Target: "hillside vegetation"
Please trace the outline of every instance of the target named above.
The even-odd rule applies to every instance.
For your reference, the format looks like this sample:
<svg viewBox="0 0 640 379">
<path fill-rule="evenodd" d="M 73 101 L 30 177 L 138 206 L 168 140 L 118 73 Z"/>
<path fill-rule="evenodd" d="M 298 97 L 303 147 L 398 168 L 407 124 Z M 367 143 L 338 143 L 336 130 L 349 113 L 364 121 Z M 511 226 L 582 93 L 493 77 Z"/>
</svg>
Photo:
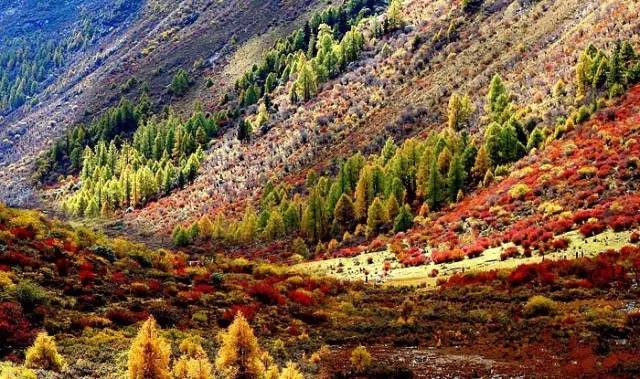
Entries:
<svg viewBox="0 0 640 379">
<path fill-rule="evenodd" d="M 22 20 L 0 35 L 0 106 L 4 111 L 0 155 L 0 199 L 40 211 L 0 206 L 0 378 L 260 379 L 478 377 L 640 377 L 640 95 L 640 6 L 636 1 L 512 0 L 178 1 L 157 0 L 144 2 L 86 3 L 82 9 L 72 0 L 54 12 L 36 0 L 0 6 L 0 27 L 12 13 Z M 51 20 L 52 31 L 30 39 L 27 34 L 42 20 Z M 26 16 L 29 3 L 37 12 Z"/>
</svg>

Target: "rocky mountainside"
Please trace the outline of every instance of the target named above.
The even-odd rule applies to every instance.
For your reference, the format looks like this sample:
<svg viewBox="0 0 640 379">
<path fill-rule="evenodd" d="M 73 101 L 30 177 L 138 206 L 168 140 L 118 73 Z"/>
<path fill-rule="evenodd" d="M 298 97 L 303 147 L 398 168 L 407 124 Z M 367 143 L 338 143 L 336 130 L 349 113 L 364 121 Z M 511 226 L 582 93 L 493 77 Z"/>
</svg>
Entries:
<svg viewBox="0 0 640 379">
<path fill-rule="evenodd" d="M 0 158 L 3 167 L 1 176 L 8 178 L 2 185 L 3 199 L 9 203 L 26 205 L 40 200 L 38 194 L 34 193 L 31 177 L 35 158 L 45 150 L 71 126 L 88 121 L 109 106 L 117 103 L 122 96 L 137 97 L 143 82 L 158 111 L 165 105 L 172 105 L 177 109 L 190 108 L 194 97 L 206 102 L 216 100 L 243 71 L 242 65 L 250 64 L 277 38 L 299 25 L 310 10 L 317 6 L 316 1 L 308 0 L 286 2 L 272 1 L 239 2 L 233 1 L 221 3 L 210 1 L 182 1 L 178 3 L 167 1 L 147 1 L 138 12 L 131 13 L 129 18 L 117 21 L 106 36 L 85 52 L 74 56 L 74 64 L 62 72 L 57 80 L 50 85 L 39 104 L 27 110 L 19 109 L 2 120 Z M 194 81 L 198 81 L 199 85 L 182 98 L 172 98 L 166 91 L 172 76 L 180 68 L 190 69 Z M 203 78 L 211 78 L 215 85 L 211 90 L 205 87 Z M 133 78 L 138 85 L 123 89 L 122 84 Z M 9 13 L 27 9 L 27 3 L 19 7 L 6 9 Z M 200 59 L 205 60 L 198 69 L 193 69 L 194 63 Z M 241 51 L 241 57 L 233 56 L 237 51 Z"/>
</svg>

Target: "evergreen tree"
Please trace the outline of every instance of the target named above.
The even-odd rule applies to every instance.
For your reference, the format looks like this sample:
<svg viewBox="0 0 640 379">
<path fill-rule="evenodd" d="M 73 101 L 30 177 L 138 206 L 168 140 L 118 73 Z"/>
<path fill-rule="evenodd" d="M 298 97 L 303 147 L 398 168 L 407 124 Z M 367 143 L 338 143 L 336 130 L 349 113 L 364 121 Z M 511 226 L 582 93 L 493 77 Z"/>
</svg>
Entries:
<svg viewBox="0 0 640 379">
<path fill-rule="evenodd" d="M 399 210 L 399 205 L 397 200 L 395 196 L 389 196 L 385 203 L 386 214 L 389 220 L 394 220 L 398 214 Z"/>
<path fill-rule="evenodd" d="M 58 352 L 54 338 L 50 336 L 45 332 L 41 332 L 37 336 L 32 346 L 27 349 L 25 356 L 25 367 L 34 369 L 38 369 L 59 372 L 63 370 L 66 365 L 66 361 Z"/>
<path fill-rule="evenodd" d="M 500 76 L 497 73 L 493 78 L 490 85 L 487 101 L 487 111 L 492 121 L 502 124 L 510 117 L 510 96 Z"/>
<path fill-rule="evenodd" d="M 360 222 L 366 220 L 367 215 L 367 211 L 375 196 L 374 181 L 371 167 L 366 166 L 361 169 L 359 180 L 358 179 L 355 191 L 355 204 L 354 202 L 356 216 L 356 220 Z"/>
<path fill-rule="evenodd" d="M 492 163 L 490 159 L 487 151 L 486 144 L 482 145 L 478 151 L 472 171 L 473 175 L 478 179 L 482 179 L 485 175 L 488 170 L 492 167 Z"/>
<path fill-rule="evenodd" d="M 391 0 L 387 10 L 386 17 L 387 30 L 393 30 L 404 26 L 404 19 L 402 15 L 403 7 L 402 0 Z"/>
<path fill-rule="evenodd" d="M 283 237 L 285 234 L 285 227 L 283 219 L 280 213 L 276 208 L 270 212 L 270 216 L 266 226 L 264 230 L 265 235 L 268 240 L 274 240 Z"/>
<path fill-rule="evenodd" d="M 132 344 L 128 357 L 128 379 L 170 379 L 171 375 L 169 370 L 170 348 L 169 344 L 159 335 L 154 317 L 150 317 L 142 326 Z"/>
<path fill-rule="evenodd" d="M 530 133 L 527 145 L 527 151 L 529 151 L 533 149 L 534 148 L 540 148 L 544 142 L 544 135 L 543 135 L 541 130 L 537 127 Z"/>
<path fill-rule="evenodd" d="M 297 64 L 298 70 L 298 77 L 295 83 L 295 87 L 297 92 L 297 96 L 304 101 L 310 100 L 312 96 L 316 94 L 317 88 L 317 77 L 314 69 L 313 68 L 312 64 L 308 62 L 303 54 L 299 55 L 299 60 Z"/>
<path fill-rule="evenodd" d="M 175 75 L 169 87 L 171 93 L 175 94 L 179 96 L 183 95 L 187 90 L 190 85 L 190 79 L 187 72 L 183 69 L 179 69 Z"/>
<path fill-rule="evenodd" d="M 237 136 L 238 140 L 242 141 L 246 141 L 250 140 L 252 131 L 252 126 L 250 122 L 246 120 L 241 120 L 239 123 Z"/>
<path fill-rule="evenodd" d="M 437 164 L 435 159 L 432 159 L 430 168 L 429 173 L 429 177 L 427 185 L 427 194 L 426 192 L 427 199 L 430 209 L 434 210 L 438 209 L 440 205 L 444 199 L 444 185 L 442 177 L 438 169 Z"/>
<path fill-rule="evenodd" d="M 225 376 L 234 378 L 251 379 L 259 378 L 264 371 L 264 367 L 260 359 L 261 352 L 258 341 L 243 314 L 237 313 L 233 322 L 221 336 L 222 344 L 215 362 L 217 370 L 225 374 Z"/>
<path fill-rule="evenodd" d="M 327 218 L 325 212 L 325 206 L 322 198 L 317 189 L 315 188 L 311 190 L 304 213 L 302 224 L 303 224 L 304 231 L 308 238 L 314 241 L 322 240 L 326 236 L 327 230 Z"/>
<path fill-rule="evenodd" d="M 355 223 L 356 218 L 355 209 L 352 201 L 349 195 L 343 193 L 339 199 L 336 205 L 333 216 L 333 228 L 334 234 L 341 235 L 346 231 L 353 230 Z"/>
<path fill-rule="evenodd" d="M 409 205 L 405 204 L 400 210 L 399 214 L 395 218 L 394 223 L 394 227 L 393 229 L 394 233 L 403 232 L 409 229 L 413 226 L 413 216 L 410 209 Z"/>
<path fill-rule="evenodd" d="M 448 175 L 448 193 L 451 201 L 456 201 L 458 192 L 463 188 L 466 173 L 465 173 L 461 158 L 459 155 L 455 155 L 453 158 L 449 168 Z"/>
<path fill-rule="evenodd" d="M 473 112 L 473 106 L 468 96 L 461 96 L 455 92 L 449 99 L 447 116 L 448 114 L 448 127 L 453 130 L 459 131 L 467 127 L 469 118 Z"/>
<path fill-rule="evenodd" d="M 376 234 L 380 232 L 388 219 L 384 207 L 380 198 L 376 197 L 371 204 L 368 210 L 367 215 L 367 225 L 369 233 Z"/>
</svg>

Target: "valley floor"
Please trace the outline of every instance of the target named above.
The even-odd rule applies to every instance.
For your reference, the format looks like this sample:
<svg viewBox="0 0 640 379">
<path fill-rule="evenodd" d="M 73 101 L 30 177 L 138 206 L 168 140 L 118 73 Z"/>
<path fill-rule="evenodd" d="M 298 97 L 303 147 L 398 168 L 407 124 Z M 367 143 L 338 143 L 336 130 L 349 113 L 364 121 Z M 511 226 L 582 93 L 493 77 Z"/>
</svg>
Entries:
<svg viewBox="0 0 640 379">
<path fill-rule="evenodd" d="M 377 284 L 390 285 L 420 285 L 435 289 L 439 281 L 445 280 L 457 273 L 469 273 L 495 270 L 512 269 L 522 264 L 537 263 L 547 260 L 571 259 L 581 257 L 594 257 L 608 249 L 617 250 L 628 244 L 632 231 L 616 232 L 610 231 L 584 239 L 577 230 L 558 236 L 570 240 L 569 247 L 562 251 L 553 251 L 546 253 L 544 257 L 538 255 L 501 260 L 500 255 L 508 248 L 515 245 L 510 243 L 494 248 L 486 249 L 481 256 L 476 258 L 467 258 L 458 262 L 437 264 L 432 262 L 428 264 L 413 267 L 403 265 L 388 248 L 382 251 L 370 252 L 351 257 L 343 257 L 317 261 L 305 262 L 294 266 L 292 270 L 315 275 L 326 275 L 345 280 L 360 280 Z M 385 270 L 385 262 L 389 262 L 389 269 Z"/>
</svg>

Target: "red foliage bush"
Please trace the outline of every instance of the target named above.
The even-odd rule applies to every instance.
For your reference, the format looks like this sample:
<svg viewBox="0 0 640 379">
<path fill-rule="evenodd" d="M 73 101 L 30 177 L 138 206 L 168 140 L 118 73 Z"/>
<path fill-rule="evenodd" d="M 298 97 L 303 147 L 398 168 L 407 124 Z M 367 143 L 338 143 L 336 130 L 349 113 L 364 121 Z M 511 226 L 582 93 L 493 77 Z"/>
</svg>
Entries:
<svg viewBox="0 0 640 379">
<path fill-rule="evenodd" d="M 469 274 L 465 274 L 457 273 L 451 276 L 448 280 L 441 283 L 442 286 L 447 288 L 452 287 L 474 285 L 483 285 L 488 284 L 493 282 L 498 279 L 498 274 L 496 270 L 492 270 L 490 271 L 486 271 Z"/>
<path fill-rule="evenodd" d="M 35 236 L 35 231 L 31 228 L 19 227 L 15 227 L 10 230 L 10 233 L 14 235 L 14 237 L 20 240 L 32 240 Z"/>
<path fill-rule="evenodd" d="M 619 232 L 630 229 L 633 225 L 634 221 L 633 217 L 629 216 L 616 216 L 609 223 L 611 227 L 614 231 Z"/>
<path fill-rule="evenodd" d="M 434 251 L 431 255 L 431 259 L 437 264 L 444 263 L 448 263 L 460 261 L 465 258 L 465 252 L 461 249 L 452 249 L 454 250 L 440 251 Z"/>
<path fill-rule="evenodd" d="M 590 222 L 592 223 L 587 223 L 582 225 L 580 228 L 580 233 L 585 237 L 589 237 L 594 236 L 601 233 L 606 229 L 605 225 L 599 222 Z"/>
<path fill-rule="evenodd" d="M 123 273 L 119 272 L 113 272 L 111 276 L 111 283 L 119 285 L 127 283 L 127 279 L 125 275 Z"/>
<path fill-rule="evenodd" d="M 105 317 L 112 321 L 115 325 L 126 326 L 134 324 L 139 321 L 146 320 L 149 316 L 148 312 L 145 311 L 135 312 L 122 308 L 114 308 L 108 310 Z"/>
<path fill-rule="evenodd" d="M 193 290 L 199 292 L 203 294 L 210 294 L 214 292 L 216 290 L 215 289 L 212 285 L 206 284 L 196 284 L 195 286 L 194 284 Z"/>
<path fill-rule="evenodd" d="M 22 307 L 17 302 L 2 302 L 0 305 L 0 342 L 0 358 L 16 349 L 20 349 L 26 347 L 32 342 L 34 331 L 30 323 L 23 315 Z"/>
<path fill-rule="evenodd" d="M 270 284 L 263 281 L 255 284 L 249 288 L 248 293 L 255 298 L 261 302 L 265 304 L 274 305 L 281 305 L 285 304 L 285 299 L 283 295 L 275 288 Z"/>
<path fill-rule="evenodd" d="M 580 224 L 585 222 L 591 218 L 600 218 L 602 214 L 602 212 L 595 209 L 588 209 L 586 210 L 580 210 L 575 212 L 573 216 L 573 220 L 575 224 Z"/>
<path fill-rule="evenodd" d="M 477 242 L 472 245 L 470 245 L 466 246 L 463 250 L 465 251 L 466 256 L 470 258 L 474 258 L 479 257 L 483 253 L 486 248 L 483 244 Z"/>
<path fill-rule="evenodd" d="M 21 253 L 14 251 L 8 251 L 0 256 L 0 264 L 11 266 L 28 267 L 36 269 L 40 267 L 40 262 L 37 260 Z"/>
<path fill-rule="evenodd" d="M 636 243 L 640 242 L 640 232 L 636 232 L 638 231 L 634 232 L 633 232 L 630 237 L 630 242 L 632 243 Z"/>
<path fill-rule="evenodd" d="M 159 293 L 162 287 L 162 283 L 157 279 L 151 279 L 147 281 L 147 285 L 148 287 L 150 292 L 155 293 Z"/>
<path fill-rule="evenodd" d="M 242 313 L 246 319 L 250 322 L 254 319 L 256 314 L 259 309 L 259 304 L 248 304 L 250 305 L 242 304 L 233 305 L 223 313 L 222 319 L 226 321 L 227 323 L 231 323 L 235 317 L 237 313 Z"/>
<path fill-rule="evenodd" d="M 294 302 L 304 306 L 310 306 L 315 304 L 315 301 L 311 293 L 307 291 L 299 289 L 295 289 L 297 290 L 290 291 L 288 295 L 289 299 Z"/>
<path fill-rule="evenodd" d="M 500 259 L 503 261 L 507 259 L 515 257 L 519 255 L 519 251 L 517 247 L 513 246 L 511 246 L 503 251 L 500 255 Z"/>
<path fill-rule="evenodd" d="M 96 274 L 90 271 L 80 271 L 79 273 L 79 277 L 80 281 L 83 285 L 87 285 L 92 283 L 95 281 L 96 275 Z"/>
<path fill-rule="evenodd" d="M 559 251 L 568 249 L 569 244 L 569 240 L 565 238 L 557 238 L 559 239 L 554 239 L 551 244 L 552 248 L 555 250 L 559 250 Z"/>
</svg>

